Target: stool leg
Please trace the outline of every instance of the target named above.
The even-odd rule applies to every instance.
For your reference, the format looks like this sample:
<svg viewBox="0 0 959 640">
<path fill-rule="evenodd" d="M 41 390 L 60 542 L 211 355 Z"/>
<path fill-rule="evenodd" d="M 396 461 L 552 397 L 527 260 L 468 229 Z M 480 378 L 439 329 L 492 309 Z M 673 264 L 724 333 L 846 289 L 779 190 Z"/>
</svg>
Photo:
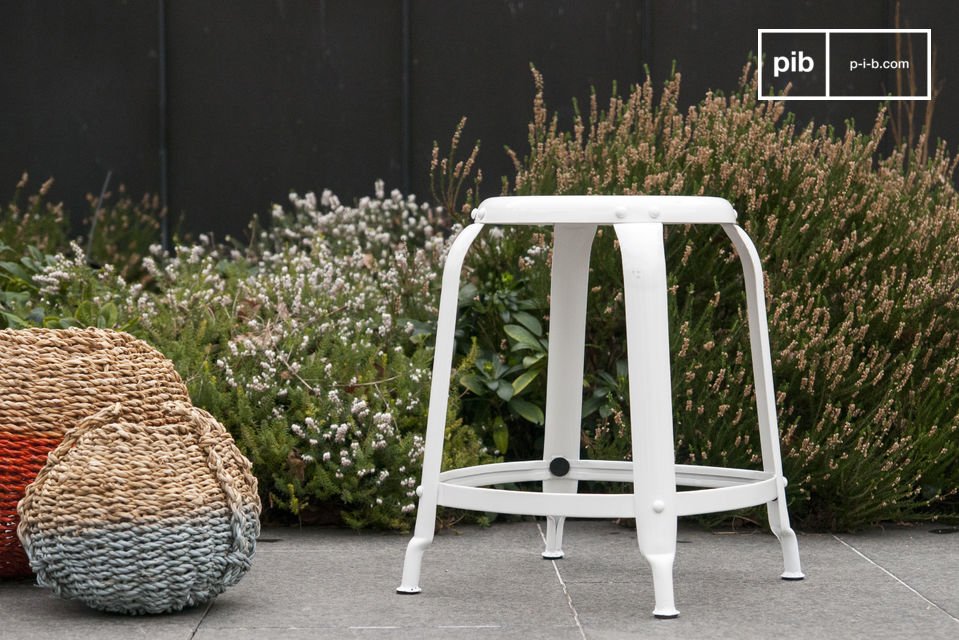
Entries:
<svg viewBox="0 0 959 640">
<path fill-rule="evenodd" d="M 547 464 L 555 458 L 561 457 L 571 461 L 578 460 L 580 452 L 585 331 L 590 252 L 597 225 L 580 225 L 558 224 L 554 229 L 551 281 L 546 407 L 545 412 L 544 460 Z M 542 555 L 547 559 L 555 559 L 564 557 L 562 546 L 564 516 L 548 516 L 545 550 Z M 577 493 L 578 481 L 555 476 L 543 481 L 543 492 Z"/>
<path fill-rule="evenodd" d="M 437 326 L 422 474 L 422 482 L 418 490 L 420 496 L 414 534 L 407 547 L 401 585 L 397 589 L 397 593 L 412 594 L 420 592 L 419 582 L 423 554 L 430 545 L 434 537 L 439 478 L 443 455 L 444 435 L 447 415 L 452 358 L 461 269 L 468 249 L 484 225 L 477 223 L 464 227 L 450 248 L 444 267 Z"/>
<path fill-rule="evenodd" d="M 763 463 L 764 470 L 773 473 L 778 481 L 778 497 L 766 505 L 771 529 L 780 541 L 784 558 L 783 579 L 798 580 L 803 578 L 796 535 L 790 525 L 785 493 L 786 480 L 783 474 L 773 381 L 764 292 L 763 278 L 759 256 L 750 238 L 737 224 L 722 224 L 723 228 L 733 243 L 741 260 L 744 275 L 747 297 L 747 310 Z"/>
<path fill-rule="evenodd" d="M 673 618 L 680 615 L 674 604 L 672 574 L 677 534 L 675 458 L 673 436 L 665 258 L 662 224 L 658 223 L 614 224 L 623 259 L 634 485 L 633 491 L 639 549 L 650 565 L 653 577 L 656 605 L 653 613 L 658 618 Z"/>
</svg>

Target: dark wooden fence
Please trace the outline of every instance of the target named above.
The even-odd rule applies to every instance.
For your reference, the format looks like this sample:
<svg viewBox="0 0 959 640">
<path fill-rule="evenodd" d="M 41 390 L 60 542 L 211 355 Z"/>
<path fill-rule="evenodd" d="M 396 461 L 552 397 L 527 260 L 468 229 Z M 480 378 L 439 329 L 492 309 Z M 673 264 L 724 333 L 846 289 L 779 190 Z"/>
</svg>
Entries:
<svg viewBox="0 0 959 640">
<path fill-rule="evenodd" d="M 238 233 L 252 214 L 284 199 L 288 191 L 331 188 L 347 201 L 371 192 L 374 178 L 428 199 L 428 161 L 433 140 L 447 141 L 460 116 L 469 116 L 465 140 L 482 139 L 481 163 L 491 192 L 511 169 L 502 147 L 508 144 L 523 152 L 533 90 L 528 64 L 533 63 L 545 74 L 547 103 L 568 114 L 572 97 L 586 98 L 592 86 L 606 98 L 615 79 L 621 88 L 644 79 L 646 66 L 657 83 L 666 77 L 674 63 L 683 74 L 683 103 L 697 102 L 708 89 L 733 90 L 750 52 L 755 52 L 757 28 L 880 28 L 893 26 L 893 0 L 848 1 L 822 0 L 757 1 L 743 0 L 274 0 L 81 0 L 77 2 L 7 2 L 0 7 L 0 198 L 7 200 L 24 169 L 37 181 L 55 177 L 54 197 L 64 200 L 77 218 L 86 214 L 85 193 L 98 190 L 108 170 L 133 193 L 160 192 L 174 212 L 184 212 L 189 229 Z M 904 24 L 932 28 L 940 78 L 946 81 L 936 109 L 935 133 L 955 143 L 959 136 L 959 88 L 948 82 L 959 59 L 959 4 L 948 0 L 906 0 L 901 8 Z M 866 127 L 876 115 L 876 102 L 790 103 L 800 118 L 840 124 L 849 117 Z"/>
</svg>

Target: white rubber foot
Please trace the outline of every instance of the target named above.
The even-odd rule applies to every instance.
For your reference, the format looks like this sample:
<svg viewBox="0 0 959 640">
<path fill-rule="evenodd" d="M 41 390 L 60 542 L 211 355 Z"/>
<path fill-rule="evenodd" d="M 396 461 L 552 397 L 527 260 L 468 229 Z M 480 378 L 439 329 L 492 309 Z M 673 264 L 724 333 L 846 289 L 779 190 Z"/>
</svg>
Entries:
<svg viewBox="0 0 959 640">
<path fill-rule="evenodd" d="M 396 589 L 396 593 L 407 595 L 413 595 L 421 593 L 421 588 L 417 586 L 402 586 L 402 585 Z"/>
<path fill-rule="evenodd" d="M 562 551 L 544 551 L 541 556 L 545 559 L 553 560 L 557 559 L 561 559 L 565 557 L 565 553 Z"/>
<path fill-rule="evenodd" d="M 795 581 L 802 580 L 806 577 L 804 573 L 800 572 L 783 572 L 780 577 L 785 580 Z"/>
<path fill-rule="evenodd" d="M 653 614 L 655 618 L 660 619 L 674 619 L 679 617 L 679 611 L 675 609 L 669 609 L 667 610 L 654 610 Z"/>
</svg>

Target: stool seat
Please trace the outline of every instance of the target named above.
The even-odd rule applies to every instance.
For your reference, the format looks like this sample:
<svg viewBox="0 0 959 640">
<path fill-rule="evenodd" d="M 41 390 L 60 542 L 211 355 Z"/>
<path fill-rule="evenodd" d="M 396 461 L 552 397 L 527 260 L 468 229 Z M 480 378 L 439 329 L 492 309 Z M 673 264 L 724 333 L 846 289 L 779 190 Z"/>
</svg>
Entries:
<svg viewBox="0 0 959 640">
<path fill-rule="evenodd" d="M 473 219 L 477 222 L 488 224 L 540 225 L 545 224 L 608 224 L 631 223 L 696 224 L 736 223 L 737 213 L 728 201 L 719 197 L 688 196 L 574 195 L 570 196 L 512 196 L 486 198 L 473 212 Z"/>
<path fill-rule="evenodd" d="M 463 228 L 450 247 L 444 267 L 438 319 L 418 512 L 414 534 L 408 546 L 399 593 L 418 594 L 423 554 L 433 540 L 437 506 L 547 517 L 544 559 L 564 558 L 562 543 L 566 517 L 634 517 L 640 551 L 652 570 L 656 618 L 675 618 L 672 570 L 676 551 L 677 517 L 766 505 L 771 530 L 781 543 L 785 580 L 802 580 L 797 538 L 789 523 L 780 449 L 762 275 L 758 253 L 746 233 L 736 223 L 736 210 L 722 198 L 690 196 L 525 196 L 487 198 L 473 212 L 474 223 Z M 482 465 L 441 471 L 462 264 L 469 247 L 486 225 L 552 225 L 553 231 L 543 454 L 542 459 Z M 742 265 L 763 470 L 675 464 L 664 231 L 665 224 L 718 224 L 728 236 Z M 622 258 L 632 450 L 632 461 L 580 460 L 586 314 L 591 246 L 599 225 L 613 225 Z M 631 482 L 631 494 L 580 494 L 579 481 Z M 541 493 L 493 487 L 540 481 Z M 693 488 L 679 493 L 677 485 Z"/>
</svg>

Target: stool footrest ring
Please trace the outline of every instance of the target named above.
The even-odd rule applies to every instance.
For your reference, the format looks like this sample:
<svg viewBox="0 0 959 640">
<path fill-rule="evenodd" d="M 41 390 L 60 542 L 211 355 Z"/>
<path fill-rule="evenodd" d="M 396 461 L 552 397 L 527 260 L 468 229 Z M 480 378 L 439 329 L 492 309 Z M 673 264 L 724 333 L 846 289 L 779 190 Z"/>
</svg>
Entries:
<svg viewBox="0 0 959 640">
<path fill-rule="evenodd" d="M 521 515 L 597 518 L 635 517 L 635 500 L 632 494 L 559 493 L 488 488 L 492 485 L 543 481 L 552 478 L 547 461 L 538 460 L 472 466 L 440 473 L 437 504 L 462 509 Z M 776 499 L 778 488 L 777 477 L 769 472 L 730 468 L 689 465 L 675 465 L 677 486 L 696 487 L 696 490 L 676 492 L 676 514 L 680 516 L 725 511 L 764 504 Z M 633 462 L 579 460 L 570 462 L 568 479 L 616 482 L 633 482 Z"/>
</svg>

